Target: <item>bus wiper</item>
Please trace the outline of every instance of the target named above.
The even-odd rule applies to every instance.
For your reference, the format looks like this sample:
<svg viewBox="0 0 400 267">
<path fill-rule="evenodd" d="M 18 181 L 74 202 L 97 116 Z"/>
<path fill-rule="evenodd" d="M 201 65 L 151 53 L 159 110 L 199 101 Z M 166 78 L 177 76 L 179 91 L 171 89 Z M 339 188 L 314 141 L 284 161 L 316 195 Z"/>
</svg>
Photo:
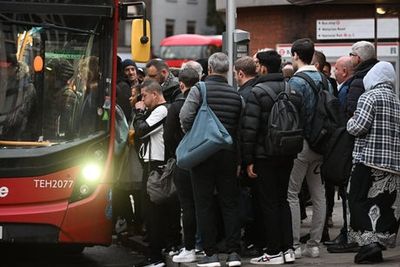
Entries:
<svg viewBox="0 0 400 267">
<path fill-rule="evenodd" d="M 55 145 L 57 143 L 52 143 L 48 141 L 36 142 L 38 141 L 12 141 L 0 140 L 0 146 L 13 146 L 32 147 L 42 147 Z"/>
<path fill-rule="evenodd" d="M 11 19 L 6 16 L 0 13 L 0 17 L 4 19 L 5 20 L 0 20 L 0 22 L 26 26 L 39 27 L 46 29 L 50 29 L 61 30 L 72 32 L 89 34 L 98 35 L 100 34 L 92 30 L 84 30 L 76 28 L 68 27 L 46 22 L 38 23 L 31 22 L 25 21 L 19 21 Z"/>
</svg>

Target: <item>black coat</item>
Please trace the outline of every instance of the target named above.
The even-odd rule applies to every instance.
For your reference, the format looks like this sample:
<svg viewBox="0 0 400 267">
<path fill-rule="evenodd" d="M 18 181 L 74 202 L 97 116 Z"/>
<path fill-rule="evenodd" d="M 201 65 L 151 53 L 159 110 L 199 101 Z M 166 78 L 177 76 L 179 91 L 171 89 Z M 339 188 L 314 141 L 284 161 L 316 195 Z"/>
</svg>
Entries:
<svg viewBox="0 0 400 267">
<path fill-rule="evenodd" d="M 268 119 L 270 113 L 274 102 L 267 92 L 263 89 L 255 86 L 251 91 L 245 109 L 242 128 L 242 158 L 243 164 L 248 165 L 254 163 L 254 158 L 270 158 L 266 155 L 264 146 L 265 142 L 265 135 L 267 131 Z M 272 73 L 260 77 L 257 82 L 267 84 L 274 92 L 278 93 L 284 90 L 284 83 L 285 79 L 281 73 Z M 301 98 L 299 95 L 297 99 L 291 99 L 296 107 L 301 108 Z"/>
<path fill-rule="evenodd" d="M 168 109 L 168 114 L 164 126 L 164 132 L 163 134 L 165 147 L 167 154 L 167 158 L 175 157 L 176 149 L 178 146 L 184 135 L 183 131 L 180 124 L 179 115 L 180 111 L 189 92 L 187 89 L 184 94 L 180 94 L 176 97 L 174 102 L 170 105 Z"/>
<path fill-rule="evenodd" d="M 374 58 L 365 61 L 359 64 L 356 69 L 353 78 L 352 77 L 353 80 L 350 85 L 349 88 L 348 92 L 345 106 L 345 110 L 346 114 L 349 118 L 352 117 L 356 109 L 357 103 L 359 98 L 364 92 L 365 91 L 363 81 L 364 76 L 368 73 L 368 72 L 378 61 L 378 60 Z"/>
</svg>

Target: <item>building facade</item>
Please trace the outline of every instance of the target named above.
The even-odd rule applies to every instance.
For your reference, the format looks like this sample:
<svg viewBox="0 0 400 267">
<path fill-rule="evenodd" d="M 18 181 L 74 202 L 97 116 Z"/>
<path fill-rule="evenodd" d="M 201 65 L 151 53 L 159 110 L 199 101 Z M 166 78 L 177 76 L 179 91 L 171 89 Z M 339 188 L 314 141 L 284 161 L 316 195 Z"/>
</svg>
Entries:
<svg viewBox="0 0 400 267">
<path fill-rule="evenodd" d="M 330 3 L 313 5 L 297 6 L 283 0 L 236 0 L 236 9 L 237 15 L 236 28 L 250 32 L 250 40 L 249 49 L 251 55 L 260 49 L 267 48 L 276 49 L 281 55 L 284 61 L 291 61 L 290 49 L 291 43 L 297 39 L 306 37 L 311 39 L 316 43 L 316 48 L 326 55 L 329 62 L 334 63 L 340 56 L 347 55 L 350 51 L 352 44 L 360 40 L 366 40 L 378 44 L 377 54 L 379 59 L 389 61 L 394 65 L 399 77 L 399 30 L 400 4 L 395 1 L 385 1 L 386 5 L 377 5 L 372 1 L 343 1 L 337 0 Z M 226 0 L 217 0 L 217 10 L 225 11 Z M 377 39 L 375 39 L 374 24 L 376 16 L 378 24 Z M 385 14 L 377 14 L 378 8 L 382 8 Z M 352 5 L 348 2 L 358 2 Z"/>
</svg>

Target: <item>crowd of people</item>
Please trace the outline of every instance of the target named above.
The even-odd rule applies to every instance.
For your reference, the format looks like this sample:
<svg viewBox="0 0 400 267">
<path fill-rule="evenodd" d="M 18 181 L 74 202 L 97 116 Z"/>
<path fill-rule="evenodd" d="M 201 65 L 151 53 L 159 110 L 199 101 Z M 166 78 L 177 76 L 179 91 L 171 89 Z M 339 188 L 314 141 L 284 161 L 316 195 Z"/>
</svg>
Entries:
<svg viewBox="0 0 400 267">
<path fill-rule="evenodd" d="M 382 250 L 394 245 L 399 225 L 400 211 L 400 101 L 395 93 L 396 73 L 391 63 L 377 60 L 374 45 L 366 40 L 354 43 L 349 54 L 339 58 L 334 67 L 334 79 L 331 75 L 331 67 L 322 52 L 315 50 L 313 42 L 307 38 L 295 40 L 291 48 L 291 62 L 283 64 L 280 56 L 275 50 L 259 51 L 252 57 L 246 56 L 234 61 L 234 77 L 238 88 L 228 84 L 229 58 L 219 51 L 209 57 L 206 65 L 193 61 L 185 62 L 175 77 L 164 60 L 152 59 L 146 65 L 146 69 L 141 69 L 131 60 L 119 61 L 119 79 L 117 89 L 117 104 L 121 106 L 130 125 L 132 136 L 129 148 L 129 165 L 134 164 L 137 168 L 128 168 L 132 185 L 117 189 L 117 215 L 126 219 L 133 232 L 145 236 L 150 247 L 145 266 L 164 267 L 166 254 L 171 256 L 173 262 L 196 262 L 199 267 L 221 267 L 219 252 L 227 253 L 226 265 L 230 267 L 241 265 L 241 256 L 251 256 L 250 263 L 263 265 L 291 263 L 302 257 L 320 257 L 321 242 L 333 253 L 356 252 L 354 263 L 378 263 L 383 261 Z M 173 179 L 177 194 L 161 203 L 152 202 L 146 190 L 149 173 L 165 164 L 169 158 L 176 158 L 176 149 L 186 132 L 190 131 L 202 102 L 199 80 L 205 82 L 208 105 L 232 137 L 232 145 L 218 151 L 190 170 L 175 166 Z M 337 98 L 345 122 L 343 126 L 354 139 L 354 147 L 348 147 L 353 151 L 351 177 L 345 177 L 346 183 L 338 187 L 326 180 L 319 170 L 325 156 L 311 144 L 313 118 L 319 115 L 317 107 L 319 95 L 312 90 L 315 85 Z M 293 107 L 300 116 L 302 135 L 299 151 L 283 155 L 278 153 L 264 140 L 271 129 L 269 120 L 274 105 L 281 94 L 286 94 Z M 349 227 L 344 213 L 344 224 L 339 236 L 331 239 L 329 235 L 336 189 L 350 212 Z M 300 237 L 301 222 L 305 215 L 304 208 L 309 199 L 298 196 L 309 195 L 312 205 L 311 233 Z M 133 209 L 128 195 L 133 195 Z"/>
</svg>

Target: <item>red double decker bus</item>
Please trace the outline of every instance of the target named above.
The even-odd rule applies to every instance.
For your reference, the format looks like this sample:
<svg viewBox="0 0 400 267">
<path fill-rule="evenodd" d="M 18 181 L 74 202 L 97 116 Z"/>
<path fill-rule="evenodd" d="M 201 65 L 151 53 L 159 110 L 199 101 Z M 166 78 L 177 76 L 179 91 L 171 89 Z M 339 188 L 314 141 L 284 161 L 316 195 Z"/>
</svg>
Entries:
<svg viewBox="0 0 400 267">
<path fill-rule="evenodd" d="M 183 34 L 171 36 L 163 39 L 160 44 L 160 58 L 164 59 L 170 67 L 175 67 L 180 68 L 183 62 L 190 60 L 206 59 L 214 53 L 222 50 L 222 35 L 213 35 Z"/>
<path fill-rule="evenodd" d="M 113 159 L 120 141 L 117 137 L 119 121 L 124 119 L 116 114 L 116 68 L 118 25 L 120 19 L 134 19 L 133 30 L 141 29 L 132 36 L 135 53 L 145 60 L 149 57 L 149 39 L 146 34 L 145 11 L 144 3 L 121 4 L 116 0 L 66 0 L 62 1 L 46 0 L 17 0 L 13 1 L 0 1 L 0 243 L 32 243 L 70 245 L 81 251 L 85 246 L 110 244 L 112 227 L 112 205 Z M 140 15 L 127 16 L 127 5 L 134 5 Z"/>
</svg>

